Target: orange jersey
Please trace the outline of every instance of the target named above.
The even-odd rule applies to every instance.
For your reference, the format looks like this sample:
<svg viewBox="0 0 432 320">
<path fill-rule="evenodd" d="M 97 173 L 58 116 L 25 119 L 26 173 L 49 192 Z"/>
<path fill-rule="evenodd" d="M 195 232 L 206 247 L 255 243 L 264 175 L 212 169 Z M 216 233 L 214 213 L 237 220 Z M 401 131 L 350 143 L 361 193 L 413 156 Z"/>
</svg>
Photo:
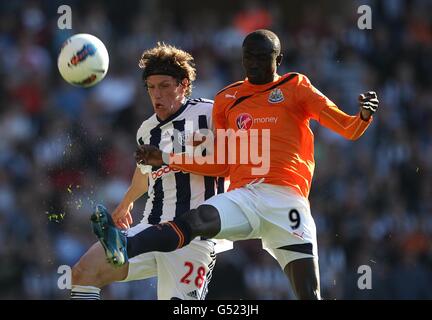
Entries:
<svg viewBox="0 0 432 320">
<path fill-rule="evenodd" d="M 252 169 L 261 167 L 252 161 L 240 163 L 241 152 L 238 138 L 236 152 L 236 163 L 221 165 L 173 164 L 174 167 L 187 171 L 203 174 L 230 176 L 230 189 L 235 189 L 257 179 L 264 178 L 266 183 L 289 186 L 304 197 L 308 197 L 310 190 L 315 164 L 314 159 L 314 136 L 309 125 L 311 118 L 348 139 L 355 140 L 362 135 L 371 122 L 372 118 L 367 121 L 362 120 L 359 113 L 355 116 L 351 116 L 338 109 L 336 105 L 315 88 L 312 85 L 306 76 L 296 73 L 288 73 L 273 82 L 262 85 L 254 85 L 246 80 L 235 83 L 221 90 L 216 96 L 213 111 L 213 118 L 214 130 L 221 129 L 231 129 L 235 131 L 245 131 L 250 135 L 257 135 L 258 149 L 263 156 L 263 148 L 269 148 L 269 167 L 266 173 L 260 174 L 252 174 Z M 269 135 L 270 143 L 263 146 L 265 130 Z"/>
</svg>

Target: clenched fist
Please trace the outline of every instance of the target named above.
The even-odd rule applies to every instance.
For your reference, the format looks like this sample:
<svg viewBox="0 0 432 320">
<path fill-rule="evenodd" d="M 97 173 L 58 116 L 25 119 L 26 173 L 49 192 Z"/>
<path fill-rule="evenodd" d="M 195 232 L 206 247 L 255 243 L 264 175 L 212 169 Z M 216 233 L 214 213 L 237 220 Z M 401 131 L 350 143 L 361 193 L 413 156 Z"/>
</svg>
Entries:
<svg viewBox="0 0 432 320">
<path fill-rule="evenodd" d="M 157 167 L 161 166 L 164 163 L 162 157 L 162 151 L 160 150 L 156 147 L 152 145 L 144 144 L 146 145 L 142 145 L 138 146 L 135 152 L 135 159 L 137 163 L 138 164 L 145 165 L 149 165 Z"/>
<path fill-rule="evenodd" d="M 374 91 L 370 91 L 359 95 L 359 96 L 358 100 L 361 108 L 361 115 L 362 119 L 367 121 L 377 110 L 379 102 L 377 95 Z"/>
</svg>

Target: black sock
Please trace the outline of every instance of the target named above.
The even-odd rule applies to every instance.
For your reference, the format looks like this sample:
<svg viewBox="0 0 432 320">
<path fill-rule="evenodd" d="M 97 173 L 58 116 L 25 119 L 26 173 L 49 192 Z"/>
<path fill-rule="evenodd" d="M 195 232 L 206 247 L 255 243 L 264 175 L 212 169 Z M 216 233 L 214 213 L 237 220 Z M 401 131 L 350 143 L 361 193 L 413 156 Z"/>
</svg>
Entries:
<svg viewBox="0 0 432 320">
<path fill-rule="evenodd" d="M 150 227 L 142 231 L 131 237 L 127 237 L 127 250 L 128 258 L 131 258 L 140 254 L 153 251 L 166 252 L 173 251 L 190 243 L 191 239 L 191 234 L 189 226 L 182 221 L 178 221 L 174 222 L 173 221 L 165 223 L 159 224 Z"/>
</svg>

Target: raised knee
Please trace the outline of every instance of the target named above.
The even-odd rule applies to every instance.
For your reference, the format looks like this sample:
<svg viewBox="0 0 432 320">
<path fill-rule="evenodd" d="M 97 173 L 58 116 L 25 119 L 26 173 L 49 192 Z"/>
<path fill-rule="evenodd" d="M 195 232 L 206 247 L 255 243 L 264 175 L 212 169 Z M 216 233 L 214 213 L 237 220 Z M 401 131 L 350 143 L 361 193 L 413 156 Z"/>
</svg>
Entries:
<svg viewBox="0 0 432 320">
<path fill-rule="evenodd" d="M 211 237 L 216 235 L 220 230 L 220 220 L 218 212 L 213 206 L 206 205 L 202 205 L 195 209 L 191 210 L 186 214 L 180 217 L 189 225 L 193 236 L 200 236 Z"/>
<path fill-rule="evenodd" d="M 197 208 L 198 214 L 202 221 L 206 223 L 214 223 L 218 221 L 219 221 L 219 213 L 217 209 L 214 206 L 210 205 L 202 204 L 204 205 L 201 205 Z"/>
</svg>

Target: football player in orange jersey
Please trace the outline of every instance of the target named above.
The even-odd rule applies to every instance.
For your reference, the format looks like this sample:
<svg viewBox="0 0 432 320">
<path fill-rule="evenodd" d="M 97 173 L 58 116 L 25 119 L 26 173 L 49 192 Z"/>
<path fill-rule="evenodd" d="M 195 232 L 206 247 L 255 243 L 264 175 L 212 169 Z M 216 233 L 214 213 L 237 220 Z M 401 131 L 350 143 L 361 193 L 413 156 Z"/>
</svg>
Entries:
<svg viewBox="0 0 432 320">
<path fill-rule="evenodd" d="M 282 76 L 277 74 L 277 68 L 282 60 L 279 38 L 269 30 L 258 30 L 247 35 L 243 43 L 243 64 L 247 78 L 224 88 L 216 95 L 213 113 L 213 123 L 216 134 L 214 158 L 219 150 L 216 145 L 226 138 L 219 132 L 246 133 L 247 139 L 253 135 L 263 138 L 265 132 L 270 132 L 270 141 L 258 140 L 258 151 L 269 150 L 268 168 L 260 173 L 256 173 L 257 164 L 252 160 L 246 163 L 237 161 L 241 155 L 237 140 L 235 145 L 223 145 L 227 154 L 233 153 L 237 162 L 228 163 L 226 157 L 222 157 L 222 162 L 202 164 L 202 161 L 185 161 L 188 156 L 184 154 L 179 157 L 163 157 L 162 151 L 148 145 L 140 146 L 135 155 L 137 163 L 158 166 L 167 161 L 171 167 L 190 172 L 218 176 L 230 176 L 230 191 L 210 198 L 204 204 L 169 223 L 148 228 L 135 237 L 128 238 L 127 253 L 155 251 L 155 243 L 159 244 L 158 250 L 171 251 L 182 247 L 197 236 L 234 240 L 261 239 L 263 246 L 278 262 L 290 280 L 296 296 L 300 299 L 321 299 L 315 222 L 311 214 L 308 198 L 314 167 L 313 134 L 309 126 L 310 119 L 316 120 L 322 125 L 350 140 L 355 140 L 363 134 L 371 122 L 373 113 L 377 111 L 378 101 L 376 93 L 372 91 L 359 95 L 360 112 L 353 116 L 347 115 L 313 86 L 305 76 L 297 73 L 288 73 Z M 112 224 L 106 228 L 115 228 Z"/>
</svg>

